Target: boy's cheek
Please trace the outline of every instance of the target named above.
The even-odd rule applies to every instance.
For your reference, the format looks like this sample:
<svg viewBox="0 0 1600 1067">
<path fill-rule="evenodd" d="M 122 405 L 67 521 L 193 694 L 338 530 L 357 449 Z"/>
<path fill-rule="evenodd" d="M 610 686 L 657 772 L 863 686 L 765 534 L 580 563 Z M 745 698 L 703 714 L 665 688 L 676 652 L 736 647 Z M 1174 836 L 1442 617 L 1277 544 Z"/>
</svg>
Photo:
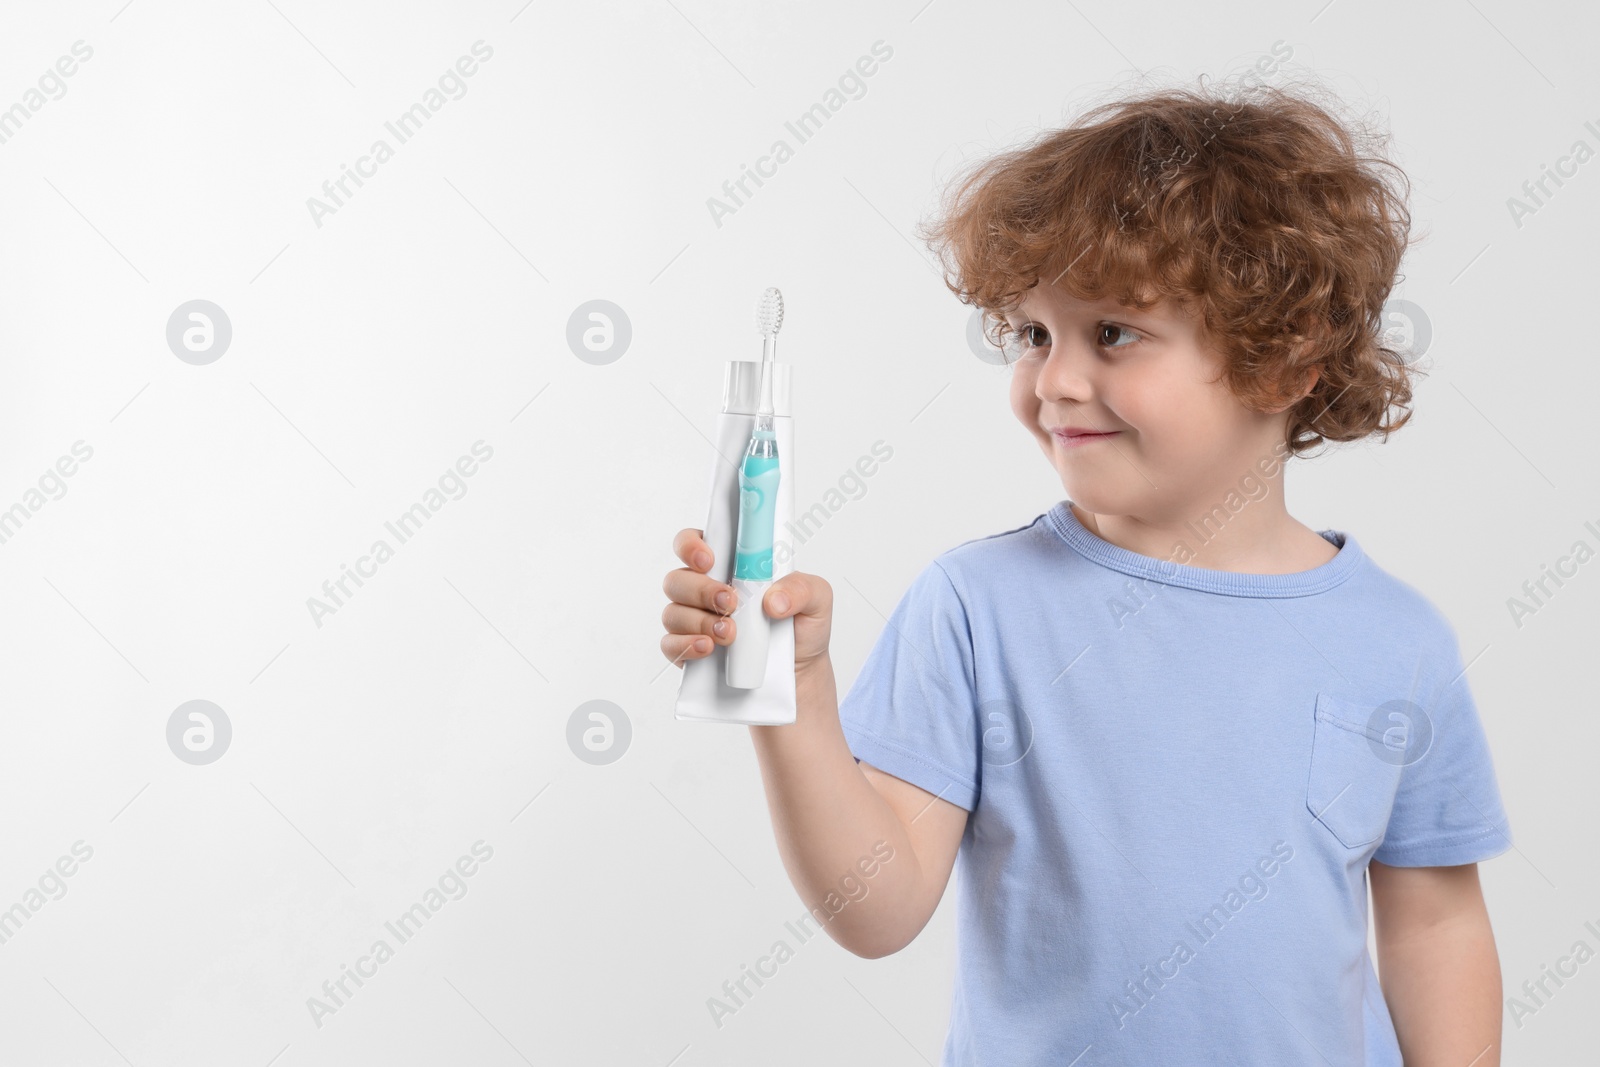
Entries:
<svg viewBox="0 0 1600 1067">
<path fill-rule="evenodd" d="M 1014 414 L 1024 425 L 1037 432 L 1040 401 L 1035 391 L 1035 383 L 1036 373 L 1026 371 L 1021 364 L 1013 368 L 1010 394 L 1011 406 Z"/>
</svg>

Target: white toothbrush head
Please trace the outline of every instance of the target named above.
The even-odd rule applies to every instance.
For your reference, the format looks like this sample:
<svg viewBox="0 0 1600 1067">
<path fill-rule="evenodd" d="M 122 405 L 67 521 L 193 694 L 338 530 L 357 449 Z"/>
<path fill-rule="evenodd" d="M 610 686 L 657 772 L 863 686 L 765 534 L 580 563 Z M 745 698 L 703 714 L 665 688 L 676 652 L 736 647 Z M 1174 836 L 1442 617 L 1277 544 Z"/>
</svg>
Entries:
<svg viewBox="0 0 1600 1067">
<path fill-rule="evenodd" d="M 765 290 L 760 300 L 756 316 L 758 331 L 763 338 L 775 338 L 781 328 L 783 317 L 783 300 L 779 289 L 772 287 Z"/>
</svg>

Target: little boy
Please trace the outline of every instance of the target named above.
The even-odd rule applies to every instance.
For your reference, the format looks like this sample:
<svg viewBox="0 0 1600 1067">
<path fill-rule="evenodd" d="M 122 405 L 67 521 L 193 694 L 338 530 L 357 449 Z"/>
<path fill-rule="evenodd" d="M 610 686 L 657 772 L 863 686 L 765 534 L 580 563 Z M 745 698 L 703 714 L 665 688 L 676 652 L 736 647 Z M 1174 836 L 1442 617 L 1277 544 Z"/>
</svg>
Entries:
<svg viewBox="0 0 1600 1067">
<path fill-rule="evenodd" d="M 1410 231 L 1403 195 L 1327 109 L 1279 89 L 1236 94 L 1171 89 L 1108 105 L 970 173 L 926 238 L 947 253 L 952 290 L 986 312 L 990 338 L 1010 356 L 1011 409 L 1058 472 L 1068 496 L 1028 524 L 948 549 L 917 575 L 842 703 L 827 654 L 832 588 L 817 575 L 788 574 L 764 597 L 768 615 L 795 618 L 798 718 L 792 726 L 751 728 L 781 854 L 795 886 L 810 905 L 881 842 L 871 890 L 826 927 L 838 943 L 867 958 L 897 952 L 920 932 L 957 872 L 958 965 L 943 1064 L 993 1067 L 1173 1064 L 1491 1067 L 1499 1063 L 1501 977 L 1475 864 L 1510 848 L 1510 830 L 1453 628 L 1421 593 L 1383 570 L 1346 532 L 1309 530 L 1285 511 L 1284 462 L 1326 441 L 1353 441 L 1405 425 L 1413 369 L 1383 342 L 1382 316 Z M 668 574 L 663 653 L 678 661 L 734 639 L 732 590 L 705 575 L 711 555 L 698 530 L 681 531 L 674 547 L 687 566 Z M 1382 983 L 1366 949 L 1369 883 Z"/>
</svg>

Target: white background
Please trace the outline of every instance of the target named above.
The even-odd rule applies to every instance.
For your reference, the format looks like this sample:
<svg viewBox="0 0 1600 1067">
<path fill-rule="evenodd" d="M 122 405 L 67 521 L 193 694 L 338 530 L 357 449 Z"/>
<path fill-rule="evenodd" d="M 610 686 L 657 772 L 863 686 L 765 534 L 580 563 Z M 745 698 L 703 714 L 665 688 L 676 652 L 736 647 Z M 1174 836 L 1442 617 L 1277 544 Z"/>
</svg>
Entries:
<svg viewBox="0 0 1600 1067">
<path fill-rule="evenodd" d="M 94 54 L 0 149 L 0 509 L 12 507 L 81 439 L 94 453 L 0 548 L 4 686 L 0 774 L 0 908 L 11 908 L 80 839 L 94 854 L 0 949 L 0 1064 L 934 1064 L 948 1023 L 954 899 L 903 953 L 867 962 L 817 937 L 719 1029 L 706 1005 L 805 911 L 781 867 L 746 729 L 673 720 L 678 671 L 659 654 L 661 585 L 676 530 L 700 525 L 724 360 L 760 356 L 752 316 L 761 288 L 777 284 L 788 302 L 781 355 L 795 366 L 797 506 L 815 504 L 881 439 L 894 453 L 795 558 L 836 588 L 833 657 L 845 690 L 912 575 L 954 543 L 1026 524 L 1063 496 L 1057 477 L 1006 407 L 1007 370 L 978 360 L 965 340 L 970 311 L 950 295 L 912 231 L 955 171 L 1123 87 L 1239 74 L 1282 42 L 1294 55 L 1275 77 L 1310 74 L 1391 127 L 1420 233 L 1395 295 L 1424 308 L 1433 332 L 1411 426 L 1288 468 L 1289 508 L 1307 526 L 1352 531 L 1376 562 L 1424 591 L 1457 627 L 1517 843 L 1481 869 L 1509 997 L 1600 926 L 1594 661 L 1600 562 L 1591 561 L 1519 629 L 1506 603 L 1596 526 L 1594 264 L 1600 162 L 1590 161 L 1519 228 L 1506 202 L 1581 139 L 1600 149 L 1594 12 L 1501 3 L 1370 4 L 765 4 L 670 0 L 623 3 L 5 3 L 0 19 L 0 109 L 14 105 L 80 39 Z M 1593 1056 L 1600 962 L 1589 962 L 1520 1028 L 1506 1015 L 1506 1064 L 1572 1063 Z M 479 839 L 494 856 L 320 1028 L 306 1005 Z M 319 627 L 306 606 L 480 439 L 494 451 L 454 498 Z M 480 38 L 494 57 L 319 227 L 306 203 L 361 154 Z M 223 707 L 234 733 L 222 759 L 192 767 L 167 747 L 167 719 L 194 698 Z M 223 307 L 234 338 L 216 362 L 191 366 L 167 347 L 167 318 L 193 298 Z M 632 725 L 624 758 L 592 767 L 567 746 L 568 718 L 587 700 L 614 701 Z M 565 341 L 573 310 L 601 298 L 625 310 L 633 341 L 614 363 L 580 360 Z M 784 130 L 881 39 L 894 54 L 807 144 Z M 719 227 L 705 203 L 783 136 L 796 155 Z"/>
</svg>

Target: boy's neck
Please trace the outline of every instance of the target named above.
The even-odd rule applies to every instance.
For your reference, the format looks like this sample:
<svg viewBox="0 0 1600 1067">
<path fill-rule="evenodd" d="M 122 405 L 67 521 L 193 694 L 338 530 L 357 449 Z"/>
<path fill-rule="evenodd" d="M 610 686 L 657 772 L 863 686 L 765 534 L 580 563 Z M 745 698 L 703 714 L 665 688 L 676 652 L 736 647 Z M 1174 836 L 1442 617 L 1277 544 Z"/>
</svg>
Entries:
<svg viewBox="0 0 1600 1067">
<path fill-rule="evenodd" d="M 1201 513 L 1192 519 L 1154 523 L 1132 515 L 1097 515 L 1073 503 L 1072 510 L 1081 525 L 1104 541 L 1141 555 L 1207 569 L 1250 574 L 1284 574 L 1310 570 L 1331 560 L 1339 551 L 1333 544 L 1288 514 L 1279 495 L 1273 494 L 1233 514 L 1224 509 Z M 1188 554 L 1179 559 L 1174 551 L 1181 542 Z"/>
</svg>

